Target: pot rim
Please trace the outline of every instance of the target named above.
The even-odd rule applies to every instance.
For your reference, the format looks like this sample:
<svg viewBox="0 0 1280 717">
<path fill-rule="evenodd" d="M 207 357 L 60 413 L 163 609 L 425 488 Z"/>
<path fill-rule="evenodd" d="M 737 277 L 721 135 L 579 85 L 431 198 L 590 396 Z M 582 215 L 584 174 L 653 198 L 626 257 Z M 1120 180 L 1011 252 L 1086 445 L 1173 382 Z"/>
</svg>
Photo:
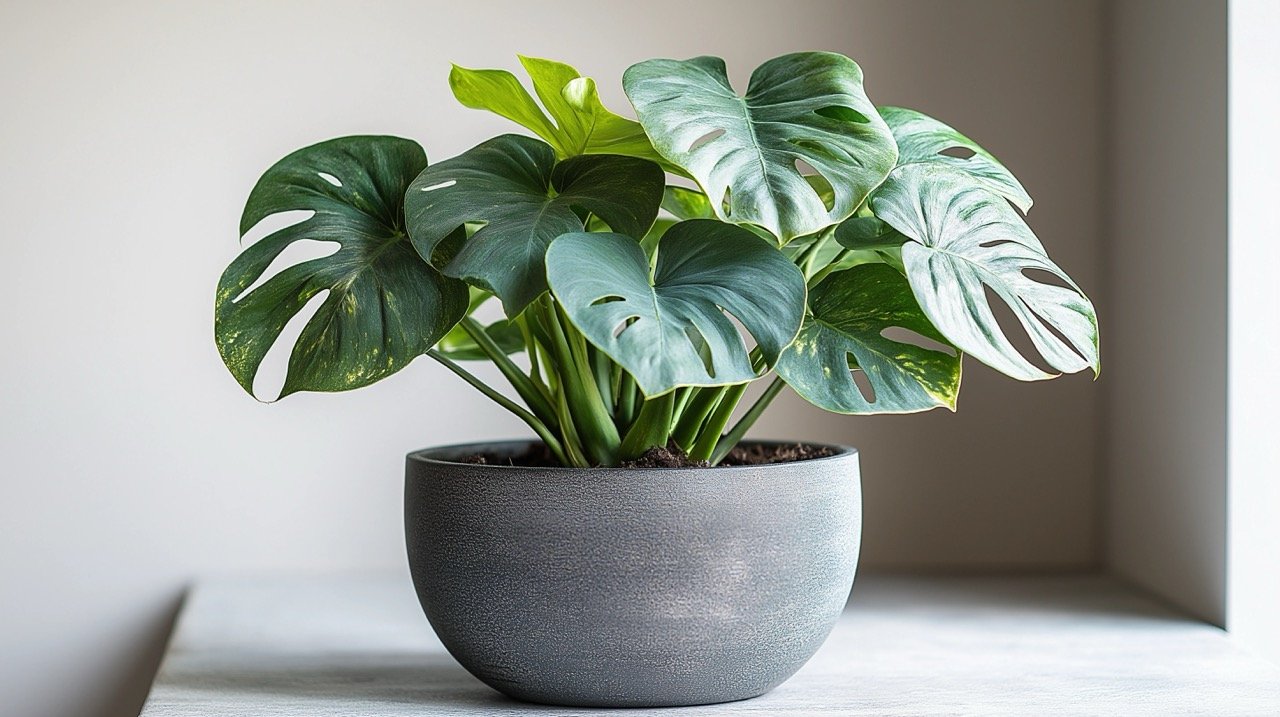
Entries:
<svg viewBox="0 0 1280 717">
<path fill-rule="evenodd" d="M 800 465 L 807 466 L 832 461 L 845 460 L 860 453 L 857 448 L 840 444 L 801 440 L 762 439 L 741 441 L 740 445 L 758 445 L 769 446 L 798 444 L 832 450 L 832 455 L 801 460 L 765 464 L 721 466 L 706 468 L 688 466 L 676 467 L 610 467 L 528 466 L 497 464 L 473 464 L 436 457 L 442 453 L 456 454 L 471 449 L 499 446 L 526 446 L 542 442 L 535 439 L 496 439 L 444 445 L 415 450 L 407 454 L 407 460 L 426 465 L 453 466 L 464 466 L 469 469 L 502 471 L 530 471 L 564 473 L 585 473 L 599 471 L 699 471 L 709 470 L 718 475 Z"/>
</svg>

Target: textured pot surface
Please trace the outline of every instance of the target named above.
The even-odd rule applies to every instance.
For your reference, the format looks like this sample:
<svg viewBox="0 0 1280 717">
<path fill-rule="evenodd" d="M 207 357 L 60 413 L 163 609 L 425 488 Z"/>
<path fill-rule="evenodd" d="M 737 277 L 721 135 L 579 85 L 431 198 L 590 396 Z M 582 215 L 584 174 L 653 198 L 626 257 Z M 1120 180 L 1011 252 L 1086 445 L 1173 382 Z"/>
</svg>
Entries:
<svg viewBox="0 0 1280 717">
<path fill-rule="evenodd" d="M 534 702 L 583 706 L 677 706 L 738 700 L 761 695 L 787 679 L 815 653 L 834 625 L 853 583 L 862 526 L 857 451 L 833 445 L 835 456 L 788 463 L 709 469 L 574 469 L 462 464 L 453 461 L 474 453 L 517 455 L 529 444 L 512 442 L 446 447 L 409 454 L 406 475 L 406 527 L 409 562 L 419 599 L 434 629 L 451 654 L 479 679 L 509 696 Z"/>
</svg>

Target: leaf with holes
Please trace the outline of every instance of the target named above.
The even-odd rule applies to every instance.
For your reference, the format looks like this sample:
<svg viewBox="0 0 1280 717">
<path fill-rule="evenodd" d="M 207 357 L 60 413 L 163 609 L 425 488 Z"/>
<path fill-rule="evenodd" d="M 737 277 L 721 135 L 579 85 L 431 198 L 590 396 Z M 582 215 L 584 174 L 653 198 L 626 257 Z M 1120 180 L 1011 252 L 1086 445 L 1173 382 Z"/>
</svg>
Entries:
<svg viewBox="0 0 1280 717">
<path fill-rule="evenodd" d="M 949 126 L 918 111 L 896 107 L 883 107 L 878 111 L 892 131 L 899 150 L 898 165 L 917 163 L 941 163 L 966 172 L 993 191 L 1003 196 L 1025 212 L 1032 208 L 1032 199 L 1017 179 L 992 155 L 970 139 Z"/>
<path fill-rule="evenodd" d="M 1022 356 L 1000 329 L 986 295 L 987 287 L 1009 307 L 1047 363 L 1057 371 L 1069 373 L 1089 368 L 1098 371 L 1098 329 L 1095 308 L 1065 272 L 1049 259 L 1039 241 L 1008 202 L 964 172 L 941 164 L 912 164 L 896 169 L 871 201 L 874 212 L 881 219 L 912 240 L 902 245 L 902 258 L 908 280 L 926 316 L 951 343 L 994 368 L 1021 380 L 1035 380 L 1053 377 Z M 1038 272 L 1055 277 L 1066 286 L 1045 283 L 1027 272 Z"/>
<path fill-rule="evenodd" d="M 600 101 L 595 83 L 569 65 L 545 59 L 520 56 L 520 61 L 533 82 L 535 92 L 542 103 L 541 108 L 513 74 L 504 70 L 473 70 L 454 65 L 449 79 L 454 95 L 466 107 L 491 111 L 524 126 L 552 145 L 559 157 L 566 158 L 582 154 L 612 154 L 632 156 L 662 162 L 639 123 L 608 111 Z"/>
<path fill-rule="evenodd" d="M 745 96 L 739 97 L 731 87 L 723 60 L 704 56 L 685 61 L 653 59 L 630 67 L 624 75 L 624 87 L 658 153 L 687 171 L 700 183 L 717 215 L 725 221 L 762 226 L 783 242 L 814 232 L 847 218 L 893 167 L 898 153 L 891 133 L 863 91 L 861 69 L 849 58 L 833 53 L 811 52 L 786 55 L 766 62 L 754 72 Z M 833 189 L 830 208 L 805 176 L 810 168 L 824 177 Z"/>
<path fill-rule="evenodd" d="M 669 229 L 660 240 L 652 280 L 647 255 L 635 241 L 617 234 L 578 233 L 563 235 L 552 244 L 547 256 L 548 279 L 554 294 L 575 326 L 595 345 L 630 372 L 646 396 L 654 397 L 681 386 L 707 386 L 743 383 L 758 377 L 733 317 L 737 319 L 755 341 L 766 364 L 771 365 L 796 334 L 803 316 L 806 288 L 802 272 L 776 248 L 746 230 L 712 220 L 688 220 Z"/>
<path fill-rule="evenodd" d="M 945 340 L 924 316 L 905 278 L 886 264 L 865 264 L 831 274 L 811 291 L 809 298 L 810 313 L 795 341 L 784 351 L 777 365 L 778 374 L 802 397 L 825 410 L 846 414 L 909 413 L 944 407 L 954 409 L 961 378 L 961 356 L 925 347 L 886 335 L 897 328 L 945 344 Z M 864 396 L 851 371 L 862 373 L 870 387 L 872 396 Z"/>
<path fill-rule="evenodd" d="M 359 388 L 391 375 L 431 348 L 466 312 L 469 297 L 464 283 L 442 276 L 416 254 L 403 228 L 403 196 L 408 183 L 426 166 L 426 156 L 415 142 L 394 137 L 358 136 L 328 141 L 294 152 L 269 169 L 252 190 L 241 220 L 241 236 L 269 215 L 303 209 L 314 213 L 308 219 L 276 231 L 248 247 L 229 265 L 218 283 L 215 310 L 215 337 L 222 358 L 241 386 L 251 394 L 260 364 L 291 318 L 322 291 L 329 293 L 303 329 L 291 352 L 281 398 L 297 391 L 337 391 Z M 249 290 L 287 247 L 302 240 L 339 243 L 337 253 L 296 264 Z"/>
<path fill-rule="evenodd" d="M 558 163 L 551 147 L 536 139 L 514 135 L 504 135 L 485 142 L 455 158 L 428 167 L 410 186 L 405 200 L 407 222 L 414 244 L 423 257 L 434 257 L 441 243 L 467 222 L 481 222 L 485 225 L 465 240 L 448 261 L 437 263 L 443 274 L 465 280 L 498 295 L 509 318 L 515 316 L 546 290 L 545 255 L 548 244 L 561 234 L 583 231 L 583 223 L 576 209 L 592 213 L 618 232 L 640 239 L 654 222 L 663 193 L 664 174 L 657 165 L 642 159 L 610 155 L 577 156 Z"/>
</svg>

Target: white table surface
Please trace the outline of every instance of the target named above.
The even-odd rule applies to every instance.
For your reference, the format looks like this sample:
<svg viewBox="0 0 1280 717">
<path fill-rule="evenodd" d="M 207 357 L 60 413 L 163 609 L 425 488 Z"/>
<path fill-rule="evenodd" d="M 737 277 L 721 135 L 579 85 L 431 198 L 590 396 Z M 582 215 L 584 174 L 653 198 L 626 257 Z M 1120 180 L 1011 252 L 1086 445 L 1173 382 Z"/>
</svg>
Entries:
<svg viewBox="0 0 1280 717">
<path fill-rule="evenodd" d="M 584 710 L 527 705 L 506 699 L 472 677 L 448 656 L 423 617 L 406 576 L 209 581 L 191 590 L 143 713 L 144 717 L 248 715 L 263 716 L 421 716 L 614 713 L 626 717 L 728 715 L 1015 715 L 1029 717 L 1056 715 L 1248 715 L 1280 717 L 1280 668 L 1237 647 L 1222 631 L 1171 612 L 1146 597 L 1105 577 L 929 578 L 859 576 L 848 610 L 823 648 L 795 677 L 765 697 L 732 704 L 669 710 Z"/>
</svg>

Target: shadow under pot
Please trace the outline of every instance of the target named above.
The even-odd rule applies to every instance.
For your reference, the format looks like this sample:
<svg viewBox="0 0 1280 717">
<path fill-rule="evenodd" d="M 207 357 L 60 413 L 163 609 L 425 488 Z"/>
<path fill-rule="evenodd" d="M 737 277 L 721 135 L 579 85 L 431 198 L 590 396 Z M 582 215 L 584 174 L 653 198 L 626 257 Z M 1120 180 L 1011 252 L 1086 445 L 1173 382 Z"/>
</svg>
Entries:
<svg viewBox="0 0 1280 717">
<path fill-rule="evenodd" d="M 785 681 L 812 657 L 833 628 L 852 587 L 860 542 L 861 502 L 857 451 L 832 445 L 828 457 L 764 465 L 709 468 L 559 468 L 495 465 L 493 459 L 523 455 L 531 447 L 528 441 L 447 446 L 409 454 L 406 473 L 406 533 L 410 568 L 421 606 L 444 646 L 467 670 L 494 689 L 519 700 L 566 706 L 627 707 L 685 706 L 758 697 Z M 490 456 L 487 466 L 460 462 L 475 453 Z"/>
</svg>

